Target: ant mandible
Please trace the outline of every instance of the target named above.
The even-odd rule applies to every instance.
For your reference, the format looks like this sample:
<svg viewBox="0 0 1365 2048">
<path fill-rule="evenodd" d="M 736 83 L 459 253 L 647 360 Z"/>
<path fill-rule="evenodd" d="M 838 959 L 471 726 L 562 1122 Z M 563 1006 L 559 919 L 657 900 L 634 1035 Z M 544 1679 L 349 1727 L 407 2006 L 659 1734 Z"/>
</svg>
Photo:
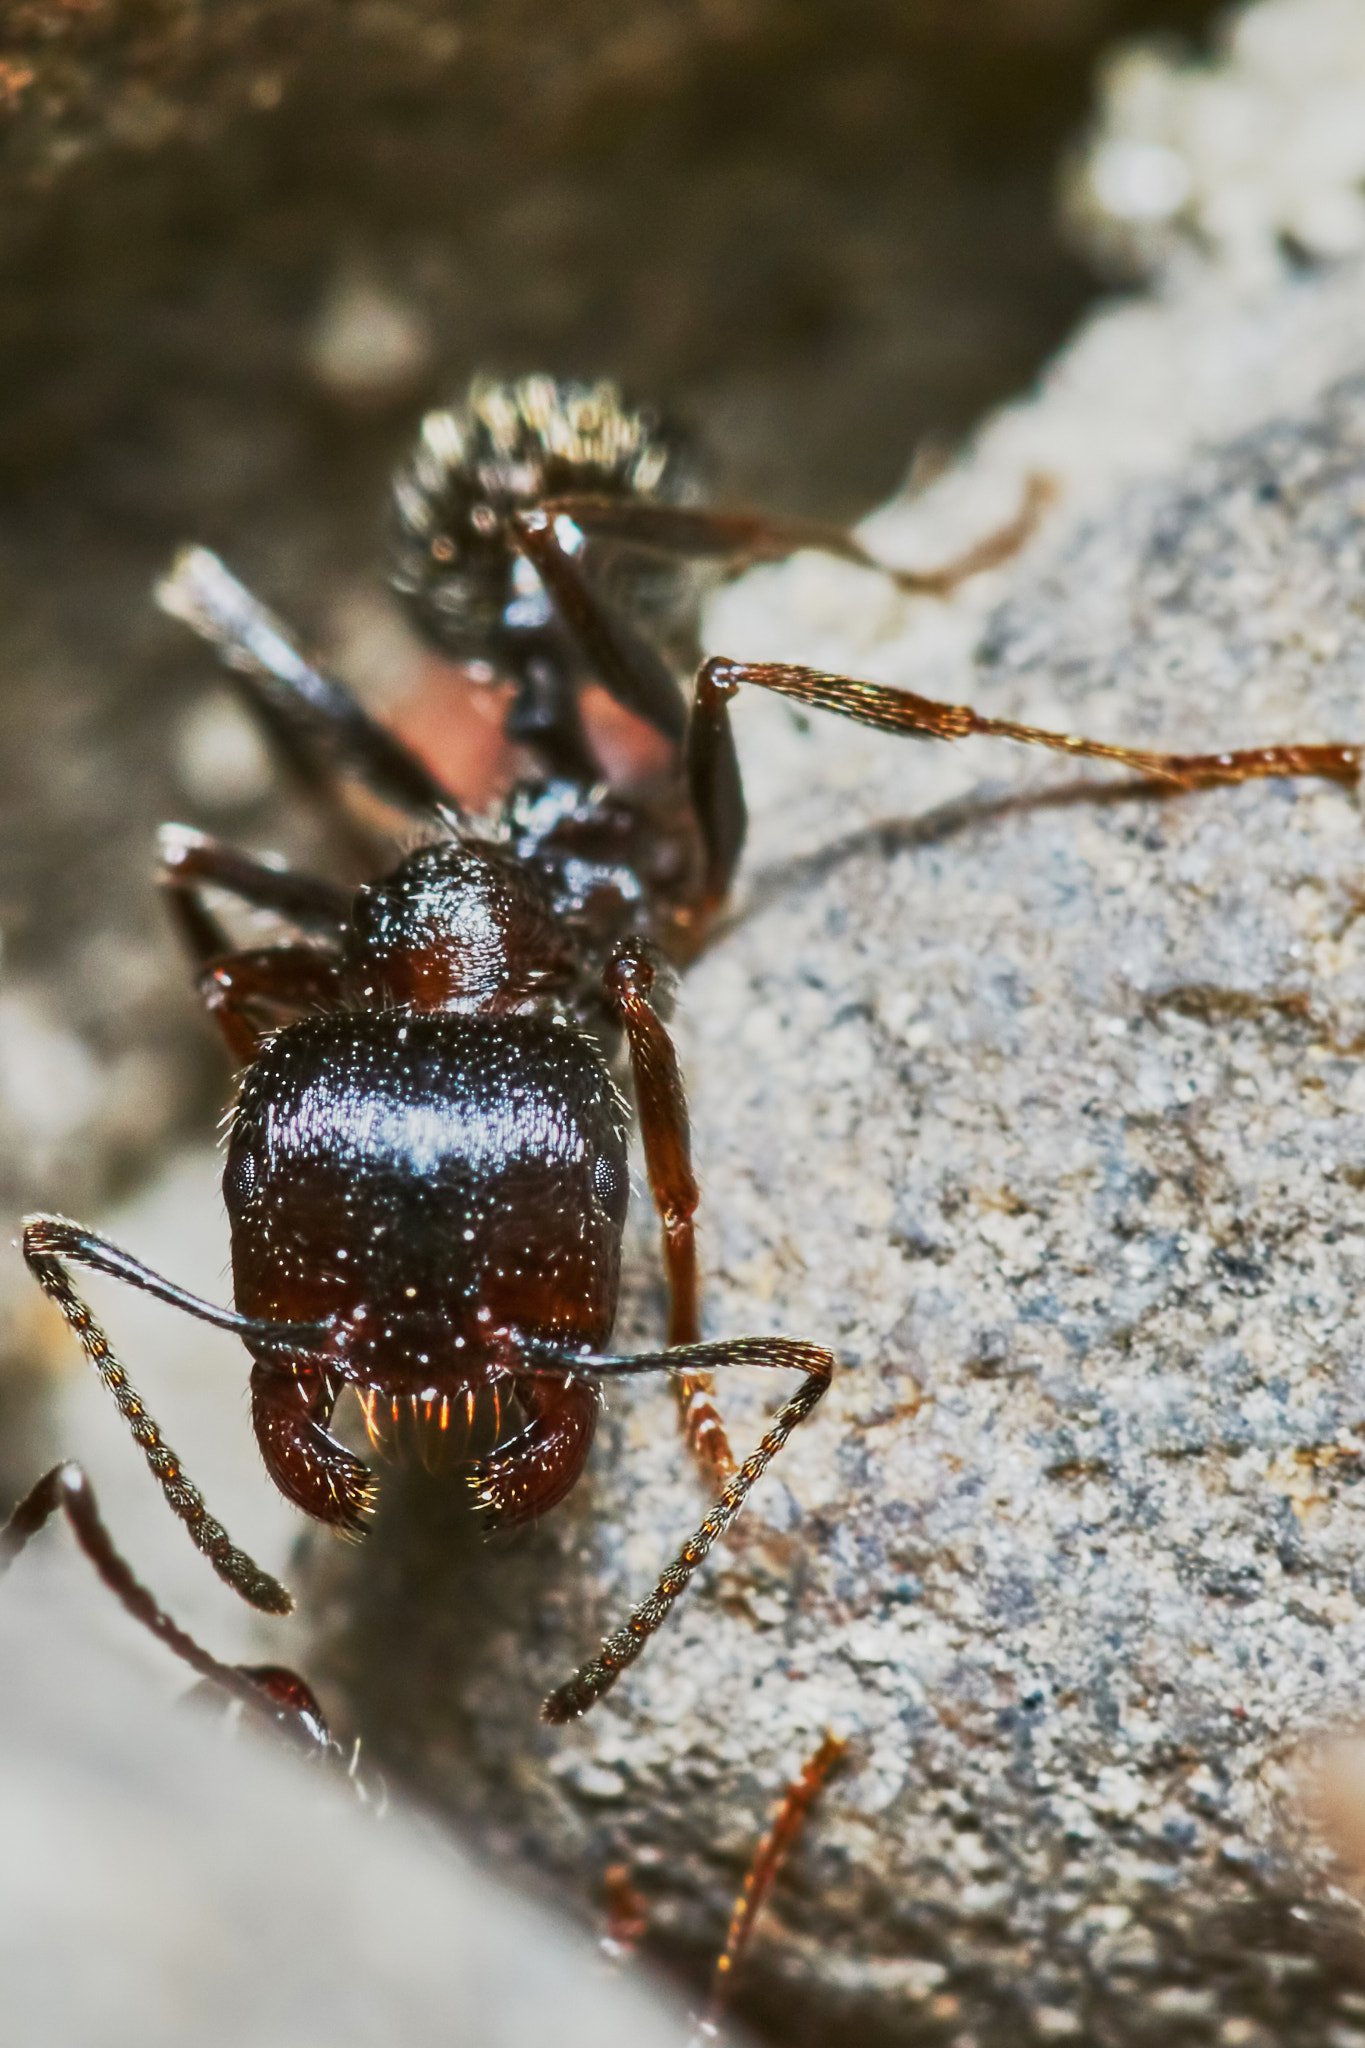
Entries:
<svg viewBox="0 0 1365 2048">
<path fill-rule="evenodd" d="M 701 1341 L 687 1108 L 671 1039 L 650 997 L 658 963 L 695 956 L 730 888 L 746 819 L 727 700 L 749 683 L 892 733 L 946 741 L 986 733 L 1119 764 L 1174 789 L 1292 774 L 1357 780 L 1360 747 L 1283 745 L 1213 756 L 1154 753 L 1031 728 L 893 688 L 788 664 L 703 661 L 687 703 L 662 644 L 687 639 L 691 560 L 776 560 L 809 546 L 869 564 L 857 540 L 837 529 L 694 507 L 682 454 L 649 414 L 627 410 L 615 390 L 534 379 L 476 382 L 462 406 L 431 414 L 395 483 L 392 581 L 418 628 L 447 657 L 484 661 L 516 687 L 507 730 L 539 764 L 492 821 L 472 819 L 428 766 L 297 653 L 282 628 L 209 552 L 184 551 L 157 596 L 216 648 L 294 781 L 355 839 L 342 794 L 348 781 L 425 824 L 426 843 L 355 890 L 267 864 L 180 826 L 163 833 L 163 880 L 204 1001 L 243 1070 L 222 1183 L 231 1227 L 235 1312 L 196 1299 L 99 1237 L 57 1217 L 28 1221 L 23 1253 L 117 1402 L 168 1502 L 224 1580 L 258 1609 L 287 1612 L 291 1597 L 214 1522 L 69 1279 L 64 1261 L 99 1269 L 241 1336 L 251 1356 L 252 1423 L 269 1473 L 288 1499 L 317 1520 L 359 1534 L 373 1495 L 369 1469 L 329 1431 L 340 1392 L 355 1388 L 376 1443 L 406 1420 L 437 1434 L 484 1403 L 519 1422 L 470 1467 L 476 1500 L 490 1526 L 520 1524 L 556 1506 L 584 1470 L 606 1382 L 651 1371 L 674 1374 L 688 1443 L 721 1487 L 714 1505 L 647 1597 L 543 1708 L 552 1723 L 582 1714 L 639 1654 L 783 1443 L 828 1387 L 834 1357 L 818 1344 L 770 1337 Z M 638 1356 L 610 1355 L 628 1185 L 626 1105 L 612 1070 L 623 1047 L 660 1223 L 670 1302 L 666 1348 Z M 670 769 L 645 789 L 608 786 L 580 706 L 589 679 L 656 733 Z M 713 1372 L 749 1364 L 805 1374 L 755 1449 L 737 1468 L 713 1401 Z M 1040 512 L 1045 487 L 1032 482 L 1017 520 L 939 571 L 891 573 L 904 588 L 938 595 L 1022 545 Z M 222 891 L 295 927 L 297 942 L 237 950 L 205 897 Z M 1 1563 L 61 1504 L 81 1534 L 69 1466 L 40 1481 L 0 1543 Z M 243 1673 L 274 1712 L 289 1686 Z"/>
</svg>

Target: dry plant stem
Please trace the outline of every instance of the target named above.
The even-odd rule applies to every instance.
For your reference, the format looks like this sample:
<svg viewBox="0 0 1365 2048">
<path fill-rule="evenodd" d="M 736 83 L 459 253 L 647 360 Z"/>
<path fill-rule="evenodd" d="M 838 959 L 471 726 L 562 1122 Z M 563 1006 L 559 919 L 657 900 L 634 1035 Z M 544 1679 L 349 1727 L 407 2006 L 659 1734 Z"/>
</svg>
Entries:
<svg viewBox="0 0 1365 2048">
<path fill-rule="evenodd" d="M 800 1388 L 777 1413 L 763 1439 L 730 1480 L 699 1528 L 661 1575 L 653 1592 L 633 1610 L 626 1622 L 603 1642 L 600 1651 L 543 1702 L 543 1719 L 556 1725 L 581 1716 L 614 1685 L 621 1672 L 637 1659 L 720 1536 L 731 1526 L 748 1494 L 798 1423 L 810 1413 L 829 1386 L 834 1366 L 833 1354 L 819 1347 L 790 1340 L 753 1338 L 679 1348 L 666 1354 L 616 1360 L 579 1360 L 575 1369 L 606 1377 L 656 1370 L 665 1362 L 682 1371 L 741 1364 L 801 1368 L 808 1374 Z"/>
<path fill-rule="evenodd" d="M 25 1224 L 24 1257 L 45 1294 L 55 1303 L 127 1423 L 168 1503 L 220 1577 L 252 1605 L 264 1612 L 283 1614 L 292 1611 L 293 1601 L 287 1589 L 233 1544 L 225 1528 L 209 1514 L 202 1495 L 185 1474 L 180 1459 L 163 1438 L 158 1425 L 112 1351 L 107 1336 L 73 1288 L 53 1249 L 59 1247 L 71 1257 L 82 1234 L 59 1219 L 35 1218 Z"/>
<path fill-rule="evenodd" d="M 700 2040 L 715 2039 L 733 1988 L 737 1969 L 751 1941 L 755 1922 L 769 1896 L 783 1864 L 795 1844 L 818 1793 L 847 1750 L 848 1742 L 827 1731 L 818 1749 L 807 1761 L 798 1777 L 789 1784 L 754 1855 L 733 1908 L 725 1945 L 716 1963 L 708 2003 L 699 2032 Z"/>
<path fill-rule="evenodd" d="M 1365 748 L 1343 744 L 1281 745 L 1208 754 L 1186 754 L 1141 750 L 983 716 L 969 707 L 929 700 L 910 691 L 791 664 L 741 662 L 718 657 L 706 662 L 701 673 L 710 689 L 749 684 L 776 691 L 810 707 L 828 710 L 883 732 L 950 741 L 976 736 L 1001 737 L 1078 757 L 1105 760 L 1130 768 L 1144 778 L 1187 789 L 1276 777 L 1317 777 L 1354 785 L 1360 778 Z"/>
</svg>

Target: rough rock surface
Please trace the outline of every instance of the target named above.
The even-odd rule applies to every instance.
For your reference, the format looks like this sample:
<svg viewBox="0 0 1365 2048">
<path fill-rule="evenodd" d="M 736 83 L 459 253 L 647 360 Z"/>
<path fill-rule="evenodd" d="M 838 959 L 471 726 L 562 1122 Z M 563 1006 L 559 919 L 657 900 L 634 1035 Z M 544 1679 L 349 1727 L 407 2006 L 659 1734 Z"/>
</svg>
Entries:
<svg viewBox="0 0 1365 2048">
<path fill-rule="evenodd" d="M 482 1553 L 446 1493 L 395 1487 L 369 1552 L 328 1561 L 332 1672 L 394 1767 L 501 1854 L 557 1871 L 591 1911 L 604 1866 L 625 1858 L 653 1904 L 657 1944 L 695 1962 L 717 1942 L 726 1902 L 770 1800 L 828 1725 L 853 1738 L 850 1764 L 827 1790 L 752 1966 L 748 2010 L 785 2041 L 1047 2041 L 1365 2042 L 1365 1990 L 1353 1908 L 1296 1849 L 1295 1754 L 1317 1729 L 1358 1716 L 1365 1679 L 1361 1489 L 1365 1387 L 1357 1288 L 1365 1262 L 1365 940 L 1360 802 L 1352 791 L 1283 782 L 1174 798 L 993 744 L 920 749 L 753 702 L 740 720 L 758 811 L 750 878 L 729 930 L 687 981 L 680 1023 L 703 1181 L 709 1330 L 804 1333 L 834 1344 L 845 1370 L 753 1501 L 746 1529 L 607 1703 L 567 1734 L 537 1727 L 537 1699 L 617 1620 L 698 1515 L 700 1488 L 681 1460 L 664 1387 L 617 1398 L 591 1485 L 532 1538 Z M 795 568 L 764 588 L 795 607 L 782 654 L 838 647 L 861 671 L 926 686 L 947 676 L 990 712 L 1155 746 L 1362 737 L 1365 380 L 1121 488 L 1020 567 L 965 676 L 959 648 L 982 608 L 930 627 L 918 670 L 888 624 L 868 626 L 873 585 Z M 626 1340 L 658 1339 L 659 1303 L 643 1214 Z M 753 1440 L 774 1389 L 733 1384 L 724 1399 L 738 1441 Z M 1284 389 L 1231 350 L 1227 384 Z M 1047 398 L 1027 431 L 1046 439 Z"/>
</svg>

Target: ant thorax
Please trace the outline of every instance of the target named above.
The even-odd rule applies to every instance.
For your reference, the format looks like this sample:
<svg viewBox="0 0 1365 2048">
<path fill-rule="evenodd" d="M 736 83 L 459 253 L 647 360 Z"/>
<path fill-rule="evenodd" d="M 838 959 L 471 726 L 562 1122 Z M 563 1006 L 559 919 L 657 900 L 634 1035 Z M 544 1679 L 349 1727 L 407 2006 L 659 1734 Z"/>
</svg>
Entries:
<svg viewBox="0 0 1365 2048">
<path fill-rule="evenodd" d="M 357 890 L 344 938 L 344 977 L 350 999 L 369 1008 L 502 1016 L 523 1009 L 541 995 L 567 987 L 576 963 L 542 876 L 505 847 L 462 839 L 418 850 L 387 876 Z"/>
</svg>

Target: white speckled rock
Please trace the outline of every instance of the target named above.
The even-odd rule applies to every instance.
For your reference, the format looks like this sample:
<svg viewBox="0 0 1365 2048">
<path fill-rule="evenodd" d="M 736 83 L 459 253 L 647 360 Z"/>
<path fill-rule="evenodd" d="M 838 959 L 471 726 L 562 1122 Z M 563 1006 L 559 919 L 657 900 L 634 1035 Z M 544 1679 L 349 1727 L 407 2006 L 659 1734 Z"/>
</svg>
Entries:
<svg viewBox="0 0 1365 2048">
<path fill-rule="evenodd" d="M 606 1863 L 627 1859 L 654 1906 L 657 1944 L 697 1963 L 719 1940 L 725 1904 L 773 1795 L 829 1724 L 853 1738 L 851 1762 L 825 1795 L 752 1962 L 750 2012 L 788 2041 L 1140 2041 L 1365 2042 L 1353 1909 L 1292 1859 L 1289 1757 L 1311 1729 L 1357 1715 L 1365 1688 L 1365 1368 L 1357 1288 L 1365 1267 L 1365 847 L 1354 793 L 1286 783 L 1166 799 L 994 743 L 920 748 L 750 701 L 738 718 L 756 808 L 753 855 L 732 925 L 687 981 L 677 1030 L 692 1081 L 711 1333 L 781 1330 L 831 1342 L 846 1370 L 754 1499 L 745 1537 L 708 1570 L 645 1658 L 595 1714 L 565 1733 L 537 1726 L 536 1703 L 643 1589 L 699 1511 L 663 1386 L 616 1399 L 591 1484 L 531 1538 L 483 1550 L 436 1490 L 396 1486 L 367 1553 L 328 1554 L 330 1662 L 361 1721 L 400 1771 L 498 1851 L 556 1871 L 590 1910 Z M 713 645 L 811 659 L 964 695 L 995 714 L 1179 747 L 1365 736 L 1365 381 L 1323 391 L 1360 356 L 1362 281 L 1350 273 L 1249 307 L 1118 311 L 1083 339 L 1038 403 L 1005 419 L 938 500 L 944 521 L 1009 497 L 1008 473 L 1052 447 L 1070 499 L 1031 558 L 947 610 L 900 601 L 859 573 L 805 561 L 748 579 L 712 620 Z M 659 1297 L 643 1214 L 626 1340 L 658 1339 Z M 739 1443 L 752 1440 L 775 1389 L 736 1382 L 724 1402 Z M 1215 425 L 1242 438 L 1199 455 L 1195 362 Z M 911 555 L 912 515 L 887 515 L 878 539 Z M 913 514 L 926 558 L 934 500 Z"/>
</svg>

